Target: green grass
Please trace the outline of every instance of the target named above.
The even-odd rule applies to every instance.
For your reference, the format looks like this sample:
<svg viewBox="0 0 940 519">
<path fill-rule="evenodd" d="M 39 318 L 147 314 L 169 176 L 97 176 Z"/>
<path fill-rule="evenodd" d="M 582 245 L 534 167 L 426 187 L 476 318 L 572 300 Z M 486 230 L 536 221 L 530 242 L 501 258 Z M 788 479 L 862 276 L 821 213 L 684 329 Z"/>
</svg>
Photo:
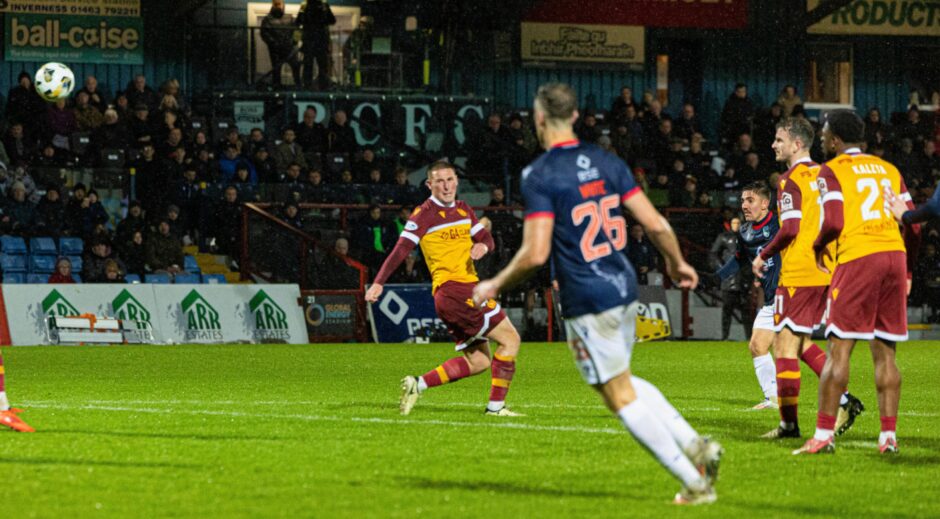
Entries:
<svg viewBox="0 0 940 519">
<path fill-rule="evenodd" d="M 773 444 L 757 438 L 777 423 L 774 411 L 744 412 L 760 398 L 750 359 L 742 343 L 653 343 L 640 345 L 634 353 L 633 372 L 654 382 L 699 431 L 717 437 L 726 447 L 716 505 L 687 510 L 668 504 L 679 486 L 621 427 L 579 377 L 564 345 L 524 344 L 508 401 L 528 417 L 505 421 L 481 416 L 490 386 L 486 375 L 427 392 L 408 418 L 397 413 L 398 379 L 406 373 L 421 373 L 452 355 L 452 346 L 376 345 L 3 348 L 12 403 L 28 408 L 23 416 L 40 431 L 34 435 L 0 431 L 0 471 L 3 517 L 466 517 L 569 517 L 700 516 L 715 517 L 862 516 L 919 517 L 940 515 L 936 479 L 940 471 L 937 374 L 940 369 L 940 343 L 913 342 L 902 346 L 899 359 L 904 379 L 899 427 L 901 455 L 887 459 L 877 454 L 878 419 L 870 356 L 862 344 L 854 356 L 852 389 L 869 407 L 831 456 L 793 457 L 789 451 L 802 443 L 794 440 Z M 817 378 L 804 367 L 801 418 L 805 435 L 812 433 L 815 413 Z"/>
</svg>

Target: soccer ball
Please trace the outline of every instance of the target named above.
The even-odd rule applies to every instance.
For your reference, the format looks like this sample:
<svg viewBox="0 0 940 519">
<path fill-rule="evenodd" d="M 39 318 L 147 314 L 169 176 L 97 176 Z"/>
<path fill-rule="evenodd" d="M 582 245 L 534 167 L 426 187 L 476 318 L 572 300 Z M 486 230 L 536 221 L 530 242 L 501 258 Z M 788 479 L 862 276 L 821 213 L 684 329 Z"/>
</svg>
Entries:
<svg viewBox="0 0 940 519">
<path fill-rule="evenodd" d="M 53 62 L 42 65 L 37 71 L 35 77 L 35 88 L 39 95 L 45 100 L 51 102 L 66 98 L 72 93 L 75 83 L 74 73 L 69 67 L 61 63 Z"/>
</svg>

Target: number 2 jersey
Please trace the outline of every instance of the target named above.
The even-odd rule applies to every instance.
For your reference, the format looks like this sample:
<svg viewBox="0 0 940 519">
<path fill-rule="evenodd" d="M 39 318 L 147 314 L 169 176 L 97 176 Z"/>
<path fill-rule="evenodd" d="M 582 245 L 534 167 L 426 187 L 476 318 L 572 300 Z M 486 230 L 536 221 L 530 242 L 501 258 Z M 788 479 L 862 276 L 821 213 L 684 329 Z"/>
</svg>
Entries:
<svg viewBox="0 0 940 519">
<path fill-rule="evenodd" d="M 864 154 L 857 148 L 852 148 L 821 166 L 817 181 L 823 201 L 838 200 L 843 202 L 843 226 L 836 242 L 836 263 L 841 264 L 875 253 L 895 251 L 906 252 L 906 247 L 897 222 L 885 207 L 884 190 L 889 188 L 907 202 L 912 201 L 897 167 L 873 155 Z"/>
<path fill-rule="evenodd" d="M 523 170 L 521 187 L 526 206 L 525 219 L 545 217 L 555 219 L 552 241 L 552 259 L 560 289 L 564 316 L 568 318 L 599 313 L 618 306 L 630 304 L 638 298 L 636 273 L 623 252 L 627 242 L 626 224 L 621 207 L 625 200 L 641 192 L 627 166 L 618 158 L 593 145 L 570 141 L 557 144 Z"/>
</svg>

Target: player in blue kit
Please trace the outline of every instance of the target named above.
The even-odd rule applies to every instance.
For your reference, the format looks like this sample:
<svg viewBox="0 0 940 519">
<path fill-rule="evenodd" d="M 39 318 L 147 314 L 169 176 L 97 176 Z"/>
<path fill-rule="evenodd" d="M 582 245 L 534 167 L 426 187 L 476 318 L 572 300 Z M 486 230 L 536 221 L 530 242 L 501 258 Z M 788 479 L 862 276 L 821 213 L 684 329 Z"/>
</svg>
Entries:
<svg viewBox="0 0 940 519">
<path fill-rule="evenodd" d="M 777 408 L 777 385 L 775 364 L 770 352 L 775 336 L 774 309 L 773 305 L 779 277 L 781 261 L 778 253 L 767 260 L 764 266 L 764 275 L 759 280 L 763 293 L 763 303 L 754 320 L 752 333 L 748 344 L 757 378 L 764 397 L 763 401 L 754 406 L 753 410 Z M 746 222 L 740 226 L 738 234 L 738 249 L 736 255 L 718 270 L 717 276 L 723 281 L 732 277 L 742 268 L 749 270 L 752 262 L 769 243 L 773 240 L 780 228 L 778 220 L 770 210 L 771 201 L 768 186 L 763 182 L 756 182 L 745 187 L 742 191 L 741 206 Z"/>
<path fill-rule="evenodd" d="M 635 336 L 637 305 L 637 276 L 623 252 L 627 241 L 627 226 L 621 210 L 623 205 L 643 227 L 666 260 L 667 273 L 683 287 L 694 288 L 699 280 L 694 269 L 683 260 L 674 232 L 637 185 L 629 169 L 621 160 L 593 145 L 579 143 L 571 127 L 578 116 L 576 94 L 567 84 L 549 83 L 539 88 L 534 105 L 534 120 L 540 142 L 547 152 L 522 171 L 522 190 L 526 204 L 523 243 L 512 261 L 493 278 L 479 283 L 473 293 L 477 305 L 531 275 L 552 256 L 560 290 L 569 345 L 583 378 L 599 392 L 609 409 L 617 415 L 630 433 L 684 485 L 674 500 L 679 504 L 713 503 L 717 497 L 713 488 L 722 451 L 719 444 L 699 435 L 652 384 L 631 374 L 630 362 Z"/>
<path fill-rule="evenodd" d="M 926 222 L 932 218 L 936 218 L 940 217 L 940 188 L 936 188 L 931 198 L 924 204 L 916 209 L 908 209 L 907 202 L 911 201 L 911 195 L 908 193 L 897 195 L 887 188 L 885 195 L 887 207 L 891 212 L 897 221 L 906 225 L 911 225 Z"/>
</svg>

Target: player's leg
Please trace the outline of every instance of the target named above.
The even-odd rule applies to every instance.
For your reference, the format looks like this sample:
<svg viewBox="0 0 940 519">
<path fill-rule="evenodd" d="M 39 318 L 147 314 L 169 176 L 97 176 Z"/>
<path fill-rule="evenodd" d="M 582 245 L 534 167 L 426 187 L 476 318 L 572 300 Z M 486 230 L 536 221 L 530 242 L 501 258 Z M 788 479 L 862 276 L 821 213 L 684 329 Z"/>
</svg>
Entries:
<svg viewBox="0 0 940 519">
<path fill-rule="evenodd" d="M 828 287 L 803 287 L 794 291 L 795 301 L 784 300 L 785 318 L 790 320 L 800 327 L 802 338 L 799 357 L 819 378 L 826 361 L 826 354 L 811 338 L 812 329 L 825 320 L 826 301 L 828 293 Z M 837 414 L 836 429 L 836 436 L 842 435 L 851 428 L 855 420 L 864 410 L 864 405 L 860 400 L 849 393 L 845 390 L 840 398 L 840 407 Z M 785 292 L 781 295 L 788 296 Z"/>
<path fill-rule="evenodd" d="M 879 437 L 879 449 L 881 453 L 897 453 L 897 443 L 895 432 L 901 388 L 901 376 L 896 363 L 896 342 L 907 340 L 907 296 L 906 255 L 902 253 L 883 253 L 879 259 L 885 264 L 885 270 L 889 273 L 884 277 L 875 320 L 874 331 L 875 338 L 870 343 L 875 369 L 875 377 L 881 421 L 881 433 Z"/>
<path fill-rule="evenodd" d="M 797 438 L 801 436 L 798 424 L 798 405 L 801 381 L 801 375 L 798 357 L 803 337 L 784 325 L 777 333 L 774 344 L 777 390 L 777 395 L 780 417 L 780 424 L 777 428 L 764 435 L 765 438 Z"/>
<path fill-rule="evenodd" d="M 896 424 L 900 397 L 901 375 L 896 364 L 896 344 L 876 338 L 869 343 L 874 363 L 876 388 L 877 388 L 881 427 L 881 432 L 879 436 L 879 448 L 882 453 L 897 453 Z"/>
<path fill-rule="evenodd" d="M 595 386 L 609 409 L 618 416 L 624 426 L 638 442 L 642 445 L 672 474 L 682 483 L 684 491 L 676 497 L 678 503 L 684 500 L 699 502 L 714 502 L 714 492 L 708 482 L 674 440 L 668 429 L 644 399 L 638 398 L 638 394 L 632 383 L 630 371 L 626 370 L 605 383 Z"/>
<path fill-rule="evenodd" d="M 819 385 L 817 422 L 814 436 L 808 440 L 804 446 L 794 452 L 794 454 L 809 453 L 834 452 L 834 443 L 836 416 L 839 406 L 840 397 L 849 380 L 850 360 L 855 343 L 855 339 L 844 339 L 831 335 L 829 339 L 829 354 L 821 375 Z"/>
<path fill-rule="evenodd" d="M 468 345 L 461 350 L 461 355 L 450 359 L 419 377 L 418 390 L 422 392 L 429 388 L 455 382 L 464 378 L 481 373 L 490 367 L 490 353 L 486 340 L 479 340 Z"/>
<path fill-rule="evenodd" d="M 700 471 L 704 473 L 709 483 L 713 483 L 717 478 L 720 459 L 723 453 L 721 446 L 707 437 L 699 435 L 694 429 L 653 384 L 637 376 L 632 376 L 631 381 L 637 397 L 643 400 L 661 421 L 678 445 Z"/>
<path fill-rule="evenodd" d="M 400 410 L 401 414 L 406 415 L 410 413 L 421 394 L 429 388 L 455 382 L 459 380 L 485 371 L 490 365 L 490 354 L 486 341 L 477 341 L 461 348 L 461 355 L 450 359 L 421 376 L 406 376 L 401 381 Z"/>
<path fill-rule="evenodd" d="M 761 308 L 755 318 L 748 347 L 751 354 L 755 373 L 765 400 L 753 407 L 755 410 L 775 407 L 774 401 L 777 397 L 777 388 L 776 369 L 774 360 L 770 353 L 770 349 L 774 341 L 773 307 L 769 305 Z"/>
<path fill-rule="evenodd" d="M 519 335 L 509 319 L 502 319 L 486 336 L 496 342 L 497 346 L 494 352 L 491 367 L 492 374 L 490 395 L 486 410 L 488 414 L 518 415 L 505 409 L 505 400 L 516 369 L 516 364 L 515 360 L 518 354 L 521 340 Z"/>
<path fill-rule="evenodd" d="M 836 417 L 835 436 L 841 436 L 853 426 L 857 417 L 864 412 L 865 407 L 862 401 L 850 393 L 845 389 L 840 397 L 839 406 Z M 826 359 L 826 354 L 818 345 L 813 342 L 811 337 L 807 336 L 804 339 L 800 358 L 820 377 Z"/>
<path fill-rule="evenodd" d="M 34 432 L 34 429 L 21 420 L 16 414 L 20 411 L 16 409 L 11 409 L 5 390 L 5 373 L 2 356 L 0 354 L 0 424 L 19 432 Z"/>
<path fill-rule="evenodd" d="M 715 498 L 713 490 L 707 481 L 682 450 L 662 418 L 664 397 L 657 403 L 653 397 L 649 403 L 643 398 L 638 398 L 638 393 L 632 382 L 629 364 L 635 334 L 636 305 L 632 305 L 628 308 L 618 307 L 602 313 L 582 316 L 565 321 L 569 344 L 582 375 L 600 394 L 608 408 L 619 417 L 623 424 L 639 442 L 659 460 L 661 464 L 683 483 L 684 490 L 681 495 L 683 502 L 711 502 Z M 649 397 L 651 385 L 641 382 L 641 391 Z M 678 413 L 666 403 L 671 418 Z"/>
</svg>

